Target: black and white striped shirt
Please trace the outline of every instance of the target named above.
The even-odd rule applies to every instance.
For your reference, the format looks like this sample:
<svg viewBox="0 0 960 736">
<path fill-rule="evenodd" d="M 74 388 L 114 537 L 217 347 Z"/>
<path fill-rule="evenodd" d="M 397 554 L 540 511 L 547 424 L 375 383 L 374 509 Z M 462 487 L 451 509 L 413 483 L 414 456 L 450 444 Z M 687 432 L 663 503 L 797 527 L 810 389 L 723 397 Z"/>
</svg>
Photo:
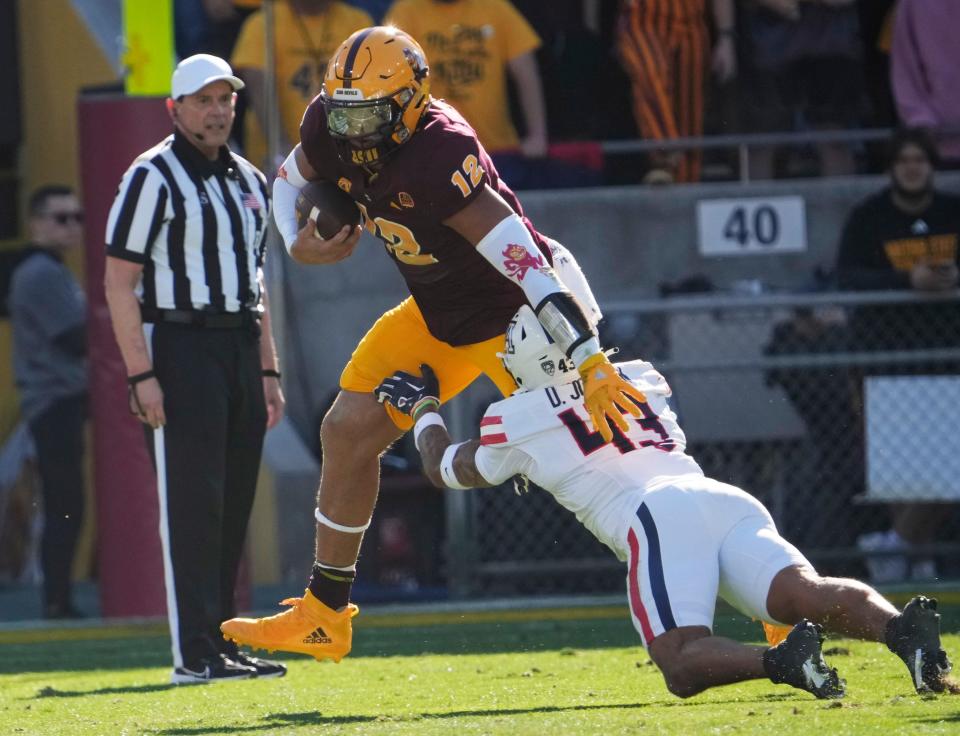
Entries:
<svg viewBox="0 0 960 736">
<path fill-rule="evenodd" d="M 136 293 L 144 308 L 230 312 L 255 309 L 261 300 L 257 270 L 262 266 L 270 203 L 265 176 L 249 162 L 223 148 L 217 161 L 210 161 L 178 131 L 136 158 L 122 179 L 106 225 L 106 254 L 145 265 Z"/>
</svg>

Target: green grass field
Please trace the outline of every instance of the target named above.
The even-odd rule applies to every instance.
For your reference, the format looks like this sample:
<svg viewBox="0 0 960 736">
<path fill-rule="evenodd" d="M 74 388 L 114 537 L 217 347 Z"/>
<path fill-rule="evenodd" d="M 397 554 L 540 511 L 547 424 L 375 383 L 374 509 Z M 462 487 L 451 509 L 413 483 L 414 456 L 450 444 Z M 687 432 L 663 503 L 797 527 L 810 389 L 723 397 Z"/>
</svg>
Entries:
<svg viewBox="0 0 960 736">
<path fill-rule="evenodd" d="M 168 641 L 162 625 L 45 631 L 0 631 L 0 734 L 151 734 L 171 736 L 218 734 L 629 734 L 768 734 L 778 736 L 793 734 L 960 734 L 960 696 L 921 697 L 913 693 L 904 665 L 878 644 L 828 640 L 827 658 L 848 681 L 848 695 L 843 701 L 825 702 L 791 688 L 763 681 L 724 687 L 685 701 L 671 696 L 637 640 L 623 607 L 557 611 L 429 616 L 362 615 L 356 621 L 354 653 L 338 665 L 297 657 L 286 658 L 290 670 L 287 678 L 201 686 L 169 686 Z M 759 625 L 725 616 L 719 619 L 717 632 L 751 641 L 761 638 Z M 960 647 L 960 608 L 944 610 L 945 645 L 957 660 Z"/>
</svg>

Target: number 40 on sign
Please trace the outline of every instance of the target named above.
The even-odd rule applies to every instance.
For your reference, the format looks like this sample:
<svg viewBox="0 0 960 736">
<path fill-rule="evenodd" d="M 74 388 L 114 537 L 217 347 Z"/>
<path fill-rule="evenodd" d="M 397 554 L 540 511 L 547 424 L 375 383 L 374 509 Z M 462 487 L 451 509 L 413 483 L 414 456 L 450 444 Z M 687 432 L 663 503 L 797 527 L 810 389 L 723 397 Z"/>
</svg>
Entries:
<svg viewBox="0 0 960 736">
<path fill-rule="evenodd" d="M 778 254 L 790 252 L 801 252 L 806 250 L 806 228 L 804 199 L 797 196 L 703 200 L 697 203 L 699 251 L 703 256 Z"/>
</svg>

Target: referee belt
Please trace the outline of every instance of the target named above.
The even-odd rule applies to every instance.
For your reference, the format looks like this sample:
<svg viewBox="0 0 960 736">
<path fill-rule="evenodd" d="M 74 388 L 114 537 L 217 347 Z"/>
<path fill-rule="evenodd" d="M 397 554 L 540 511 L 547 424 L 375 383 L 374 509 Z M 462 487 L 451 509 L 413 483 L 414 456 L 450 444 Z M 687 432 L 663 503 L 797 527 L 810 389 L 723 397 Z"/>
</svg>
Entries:
<svg viewBox="0 0 960 736">
<path fill-rule="evenodd" d="M 259 313 L 248 310 L 240 312 L 208 312 L 197 310 L 176 310 L 148 308 L 141 308 L 142 321 L 148 323 L 171 323 L 205 328 L 220 329 L 232 329 L 251 326 L 259 322 Z"/>
</svg>

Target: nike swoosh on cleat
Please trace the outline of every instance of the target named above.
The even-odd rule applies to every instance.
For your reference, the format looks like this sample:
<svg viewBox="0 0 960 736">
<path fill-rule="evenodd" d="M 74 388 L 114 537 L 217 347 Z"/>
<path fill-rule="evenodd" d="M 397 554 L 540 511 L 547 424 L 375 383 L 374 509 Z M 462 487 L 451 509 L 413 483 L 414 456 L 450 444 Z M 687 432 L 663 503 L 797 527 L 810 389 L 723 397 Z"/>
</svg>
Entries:
<svg viewBox="0 0 960 736">
<path fill-rule="evenodd" d="M 814 688 L 819 689 L 826 683 L 828 678 L 818 671 L 812 661 L 809 659 L 803 663 L 802 668 L 803 673 L 808 682 L 812 683 Z"/>
<path fill-rule="evenodd" d="M 185 667 L 180 668 L 181 672 L 186 675 L 204 679 L 210 679 L 211 672 L 209 666 L 206 666 L 203 670 L 195 671 Z"/>
</svg>

